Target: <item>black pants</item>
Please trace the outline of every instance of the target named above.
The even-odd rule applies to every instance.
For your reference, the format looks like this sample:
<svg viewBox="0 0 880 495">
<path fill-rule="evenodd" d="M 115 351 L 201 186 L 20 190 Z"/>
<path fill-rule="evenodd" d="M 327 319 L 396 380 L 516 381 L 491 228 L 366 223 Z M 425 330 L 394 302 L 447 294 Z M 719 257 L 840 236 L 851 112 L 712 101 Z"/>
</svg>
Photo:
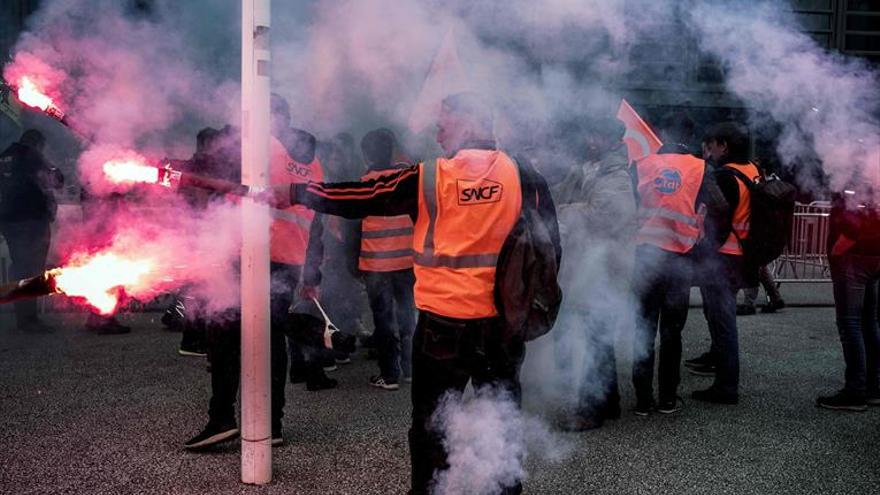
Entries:
<svg viewBox="0 0 880 495">
<path fill-rule="evenodd" d="M 240 378 L 241 342 L 241 323 L 240 314 L 236 311 L 218 317 L 214 316 L 206 323 L 208 351 L 208 357 L 211 362 L 211 372 L 212 394 L 209 407 L 209 421 L 216 423 L 226 423 L 235 422 L 234 406 L 237 399 Z M 285 403 L 285 390 L 288 360 L 286 342 L 288 309 L 292 300 L 292 293 L 295 287 L 299 272 L 295 266 L 272 263 L 271 268 L 273 282 L 270 302 L 271 314 L 271 366 L 272 428 L 274 433 L 280 431 Z"/>
<path fill-rule="evenodd" d="M 641 402 L 653 401 L 653 383 L 655 339 L 659 329 L 660 339 L 658 379 L 660 401 L 674 400 L 680 380 L 680 364 L 682 348 L 681 333 L 687 319 L 691 273 L 691 265 L 686 256 L 666 251 L 647 245 L 637 247 L 634 286 L 640 302 L 640 306 L 634 339 L 633 370 L 633 382 L 637 398 Z"/>
<path fill-rule="evenodd" d="M 845 254 L 830 259 L 835 302 L 836 320 L 845 362 L 845 391 L 852 396 L 861 398 L 880 395 L 880 329 L 878 329 L 877 296 L 878 280 L 880 280 L 880 256 Z"/>
<path fill-rule="evenodd" d="M 375 327 L 374 335 L 378 352 L 380 372 L 381 376 L 394 382 L 398 381 L 400 375 L 411 376 L 412 356 L 412 337 L 415 325 L 415 313 L 413 289 L 414 281 L 412 269 L 388 272 L 365 272 L 366 287 Z"/>
<path fill-rule="evenodd" d="M 10 275 L 12 279 L 21 279 L 38 275 L 44 271 L 51 240 L 51 223 L 47 220 L 28 221 L 5 223 L 0 225 L 0 229 L 8 247 L 11 259 Z M 37 320 L 37 299 L 14 302 L 16 318 L 19 328 Z"/>
<path fill-rule="evenodd" d="M 446 451 L 443 446 L 441 433 L 436 430 L 431 418 L 439 401 L 448 391 L 464 391 L 468 381 L 472 380 L 475 390 L 485 385 L 489 385 L 507 392 L 519 405 L 521 398 L 519 373 L 524 355 L 524 344 L 502 345 L 498 339 L 500 320 L 496 318 L 473 320 L 458 320 L 446 318 L 420 311 L 413 341 L 412 425 L 409 434 L 409 440 L 412 470 L 412 494 L 430 493 L 434 471 L 448 468 Z M 522 486 L 518 482 L 504 493 L 519 493 Z"/>
</svg>

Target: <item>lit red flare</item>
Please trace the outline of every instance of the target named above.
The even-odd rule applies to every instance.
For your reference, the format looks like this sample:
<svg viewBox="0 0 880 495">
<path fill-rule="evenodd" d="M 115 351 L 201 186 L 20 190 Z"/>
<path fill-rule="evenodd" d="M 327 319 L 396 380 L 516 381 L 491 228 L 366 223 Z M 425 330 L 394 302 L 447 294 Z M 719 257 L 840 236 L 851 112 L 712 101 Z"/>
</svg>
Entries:
<svg viewBox="0 0 880 495">
<path fill-rule="evenodd" d="M 160 169 L 156 167 L 148 165 L 135 159 L 125 159 L 123 160 L 112 160 L 104 163 L 103 168 L 104 173 L 108 180 L 114 183 L 149 183 L 154 184 L 159 183 L 161 178 Z"/>
<path fill-rule="evenodd" d="M 51 270 L 46 273 L 53 279 L 56 291 L 71 297 L 80 297 L 103 314 L 112 314 L 119 304 L 120 289 L 130 293 L 143 291 L 150 283 L 149 275 L 156 270 L 155 260 L 129 258 L 113 253 L 102 253 L 97 255 L 79 260 L 67 266 Z"/>
<path fill-rule="evenodd" d="M 54 103 L 52 99 L 40 91 L 38 87 L 33 83 L 29 77 L 25 76 L 20 78 L 17 94 L 19 100 L 26 105 L 45 111 L 52 106 L 54 106 Z"/>
</svg>

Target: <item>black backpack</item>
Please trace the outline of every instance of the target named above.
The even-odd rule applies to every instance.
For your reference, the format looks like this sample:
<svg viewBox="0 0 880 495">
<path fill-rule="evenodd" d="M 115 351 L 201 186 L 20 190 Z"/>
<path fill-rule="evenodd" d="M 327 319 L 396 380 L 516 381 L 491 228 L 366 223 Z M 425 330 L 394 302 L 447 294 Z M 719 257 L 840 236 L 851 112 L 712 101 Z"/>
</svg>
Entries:
<svg viewBox="0 0 880 495">
<path fill-rule="evenodd" d="M 738 170 L 731 168 L 724 168 L 744 183 L 750 192 L 750 209 L 749 232 L 747 239 L 739 239 L 748 266 L 759 267 L 766 265 L 780 256 L 789 241 L 794 211 L 796 191 L 795 187 L 773 175 L 758 178 L 754 181 Z"/>
<path fill-rule="evenodd" d="M 561 250 L 559 246 L 558 225 L 549 192 L 544 181 L 531 167 L 518 164 L 523 199 L 520 216 L 504 243 L 498 258 L 494 291 L 495 304 L 504 322 L 504 340 L 508 342 L 533 340 L 549 332 L 555 323 L 562 300 L 562 292 L 558 279 Z M 536 198 L 550 203 L 548 211 L 542 214 L 536 205 Z"/>
</svg>

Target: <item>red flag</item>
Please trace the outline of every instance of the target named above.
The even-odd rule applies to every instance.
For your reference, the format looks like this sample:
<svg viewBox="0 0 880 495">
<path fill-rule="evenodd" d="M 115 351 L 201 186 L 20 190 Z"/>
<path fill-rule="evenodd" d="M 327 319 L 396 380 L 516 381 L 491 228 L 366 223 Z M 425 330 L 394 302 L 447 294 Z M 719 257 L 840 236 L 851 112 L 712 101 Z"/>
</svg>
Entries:
<svg viewBox="0 0 880 495">
<path fill-rule="evenodd" d="M 641 118 L 625 99 L 622 100 L 616 117 L 625 124 L 626 130 L 623 140 L 627 147 L 628 156 L 630 161 L 637 160 L 657 151 L 662 145 L 661 141 L 646 122 Z"/>
<path fill-rule="evenodd" d="M 435 122 L 443 98 L 452 94 L 470 90 L 471 86 L 465 74 L 459 57 L 453 29 L 449 29 L 445 35 L 435 56 L 411 111 L 408 126 L 414 134 L 418 134 L 430 125 Z"/>
</svg>

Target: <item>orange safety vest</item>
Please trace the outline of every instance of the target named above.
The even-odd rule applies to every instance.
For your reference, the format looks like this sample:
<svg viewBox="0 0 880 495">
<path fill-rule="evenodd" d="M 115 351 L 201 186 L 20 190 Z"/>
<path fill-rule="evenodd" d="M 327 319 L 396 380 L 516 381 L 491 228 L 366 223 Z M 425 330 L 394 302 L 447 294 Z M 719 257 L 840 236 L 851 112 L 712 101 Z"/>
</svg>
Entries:
<svg viewBox="0 0 880 495">
<path fill-rule="evenodd" d="M 639 227 L 636 238 L 636 244 L 650 244 L 674 253 L 687 253 L 694 247 L 701 237 L 702 219 L 696 208 L 696 199 L 700 189 L 705 171 L 705 162 L 692 156 L 684 154 L 652 154 L 637 162 L 639 205 Z"/>
<path fill-rule="evenodd" d="M 413 222 L 408 214 L 389 217 L 369 216 L 362 220 L 361 245 L 359 263 L 359 269 L 363 271 L 376 272 L 386 272 L 409 269 L 413 268 L 412 253 Z M 380 177 L 389 171 L 371 171 L 363 176 L 361 180 L 368 180 Z"/>
<path fill-rule="evenodd" d="M 296 205 L 283 210 L 271 209 L 271 215 L 273 220 L 271 226 L 271 245 L 270 252 L 272 261 L 292 265 L 304 265 L 306 250 L 309 243 L 309 234 L 314 214 L 312 210 L 300 205 Z M 322 167 L 317 157 L 309 164 L 301 164 L 292 159 L 284 146 L 280 141 L 273 137 L 270 143 L 270 184 L 275 185 L 297 183 L 306 183 L 310 181 L 320 182 L 323 177 Z"/>
<path fill-rule="evenodd" d="M 452 318 L 469 319 L 492 317 L 498 314 L 494 301 L 494 286 L 497 260 L 504 242 L 520 215 L 522 198 L 518 168 L 511 158 L 501 151 L 468 149 L 459 151 L 452 159 L 441 158 L 420 164 L 418 214 L 413 238 L 414 268 L 416 279 L 414 290 L 416 306 L 421 310 Z"/>
<path fill-rule="evenodd" d="M 739 201 L 736 209 L 733 214 L 732 223 L 732 232 L 718 251 L 725 254 L 742 256 L 744 253 L 740 241 L 748 237 L 750 222 L 750 192 L 748 188 L 739 178 L 735 178 L 738 187 L 739 195 Z M 724 166 L 741 172 L 754 181 L 760 177 L 760 173 L 758 169 L 755 165 L 750 163 L 740 164 L 731 163 Z"/>
</svg>

